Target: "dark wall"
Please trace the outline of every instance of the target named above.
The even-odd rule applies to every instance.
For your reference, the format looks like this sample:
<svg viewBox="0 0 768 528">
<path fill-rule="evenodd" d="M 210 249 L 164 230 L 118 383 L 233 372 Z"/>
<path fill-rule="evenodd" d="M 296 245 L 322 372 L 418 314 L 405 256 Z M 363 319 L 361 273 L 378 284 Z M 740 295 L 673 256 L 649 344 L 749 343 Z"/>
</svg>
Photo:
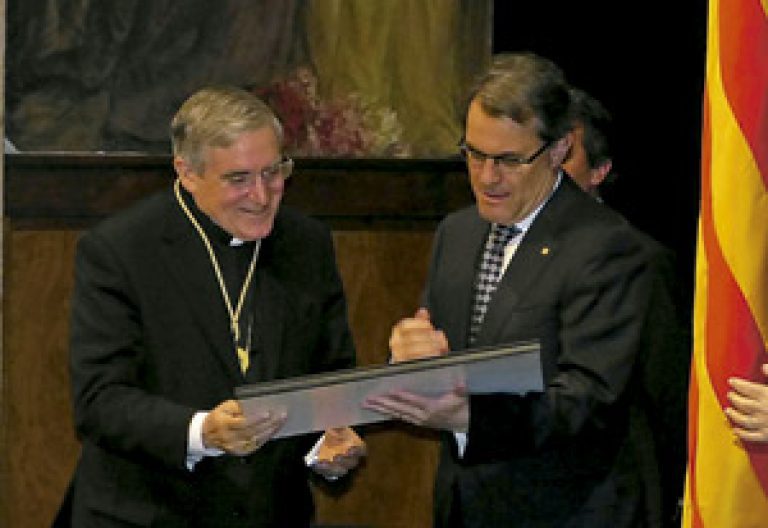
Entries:
<svg viewBox="0 0 768 528">
<path fill-rule="evenodd" d="M 614 165 L 620 177 L 603 191 L 606 202 L 629 218 L 631 222 L 676 252 L 685 299 L 690 302 L 698 209 L 701 118 L 706 36 L 706 0 L 657 3 L 598 0 L 538 2 L 494 0 L 494 51 L 532 51 L 551 59 L 562 67 L 571 83 L 585 90 L 603 102 L 614 117 Z"/>
</svg>

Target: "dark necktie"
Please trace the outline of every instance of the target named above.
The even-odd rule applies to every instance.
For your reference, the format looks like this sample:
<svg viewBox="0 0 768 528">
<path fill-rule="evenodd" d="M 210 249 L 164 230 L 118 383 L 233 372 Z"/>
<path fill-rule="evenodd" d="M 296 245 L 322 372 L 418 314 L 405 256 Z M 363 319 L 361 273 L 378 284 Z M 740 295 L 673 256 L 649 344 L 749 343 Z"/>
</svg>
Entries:
<svg viewBox="0 0 768 528">
<path fill-rule="evenodd" d="M 474 291 L 474 295 L 468 340 L 470 346 L 474 344 L 484 319 L 490 301 L 500 278 L 505 246 L 522 231 L 515 225 L 507 226 L 494 223 L 485 245 L 480 265 L 477 272 Z"/>
</svg>

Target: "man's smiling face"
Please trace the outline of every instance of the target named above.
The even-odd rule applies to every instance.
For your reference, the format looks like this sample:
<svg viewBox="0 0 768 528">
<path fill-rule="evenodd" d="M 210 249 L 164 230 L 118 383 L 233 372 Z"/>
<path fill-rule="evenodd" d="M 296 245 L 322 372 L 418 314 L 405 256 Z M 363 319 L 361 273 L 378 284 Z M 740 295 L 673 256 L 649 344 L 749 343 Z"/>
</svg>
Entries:
<svg viewBox="0 0 768 528">
<path fill-rule="evenodd" d="M 487 159 L 479 163 L 468 161 L 470 180 L 480 214 L 486 220 L 507 225 L 519 222 L 536 209 L 548 196 L 557 178 L 560 160 L 556 160 L 561 149 L 556 141 L 552 147 L 546 147 L 531 163 L 522 163 L 512 169 L 501 162 L 497 163 L 492 159 Z M 537 133 L 532 119 L 523 124 L 506 117 L 491 117 L 485 111 L 476 99 L 470 105 L 466 119 L 465 143 L 474 150 L 492 156 L 505 155 L 527 160 L 545 144 Z"/>
<path fill-rule="evenodd" d="M 266 237 L 271 231 L 283 193 L 285 183 L 283 178 L 276 178 L 268 182 L 262 179 L 261 172 L 282 161 L 279 143 L 273 128 L 267 126 L 254 130 L 244 132 L 228 147 L 204 147 L 204 167 L 199 172 L 188 165 L 182 158 L 173 160 L 184 188 L 191 193 L 198 208 L 229 234 L 243 240 L 256 240 Z"/>
</svg>

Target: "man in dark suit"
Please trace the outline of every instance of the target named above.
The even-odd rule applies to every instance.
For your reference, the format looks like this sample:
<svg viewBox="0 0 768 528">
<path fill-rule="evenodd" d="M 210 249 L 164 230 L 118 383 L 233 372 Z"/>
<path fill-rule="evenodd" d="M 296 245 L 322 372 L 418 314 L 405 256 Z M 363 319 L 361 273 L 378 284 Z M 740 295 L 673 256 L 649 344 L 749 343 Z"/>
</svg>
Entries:
<svg viewBox="0 0 768 528">
<path fill-rule="evenodd" d="M 152 526 L 280 527 L 309 525 L 313 509 L 303 457 L 314 439 L 304 437 L 270 440 L 286 419 L 277 413 L 246 419 L 233 395 L 235 386 L 352 366 L 355 354 L 347 322 L 346 305 L 329 231 L 317 222 L 279 205 L 293 162 L 282 154 L 282 128 L 272 112 L 252 94 L 235 88 L 202 89 L 183 104 L 172 122 L 174 165 L 178 178 L 173 186 L 99 225 L 78 242 L 72 313 L 70 366 L 76 428 L 83 445 L 75 476 L 71 508 L 73 527 Z M 355 466 L 361 453 L 357 446 L 317 470 L 333 480 Z M 334 435 L 354 440 L 352 430 L 339 430 Z"/>
<path fill-rule="evenodd" d="M 625 220 L 584 193 L 559 169 L 570 147 L 569 90 L 560 70 L 553 63 L 529 53 L 499 56 L 474 90 L 467 112 L 463 148 L 476 205 L 449 215 L 437 229 L 422 310 L 395 325 L 390 341 L 394 362 L 474 347 L 483 347 L 533 338 L 540 340 L 545 388 L 542 393 L 467 395 L 462 387 L 435 399 L 401 391 L 368 399 L 368 407 L 418 425 L 446 430 L 435 488 L 436 527 L 645 527 L 643 487 L 632 441 L 632 427 L 643 425 L 633 404 L 639 340 L 646 307 L 646 260 L 636 236 Z"/>
<path fill-rule="evenodd" d="M 641 338 L 641 378 L 637 403 L 645 409 L 653 441 L 636 441 L 644 471 L 647 495 L 661 495 L 661 511 L 649 511 L 649 516 L 665 527 L 678 527 L 681 521 L 686 459 L 686 436 L 687 394 L 691 349 L 688 311 L 683 307 L 682 290 L 676 270 L 674 254 L 651 237 L 638 231 L 638 236 L 653 269 L 649 307 Z M 611 142 L 611 115 L 597 99 L 579 89 L 571 88 L 573 122 L 571 148 L 562 168 L 586 192 L 601 201 L 600 188 L 614 178 Z"/>
</svg>

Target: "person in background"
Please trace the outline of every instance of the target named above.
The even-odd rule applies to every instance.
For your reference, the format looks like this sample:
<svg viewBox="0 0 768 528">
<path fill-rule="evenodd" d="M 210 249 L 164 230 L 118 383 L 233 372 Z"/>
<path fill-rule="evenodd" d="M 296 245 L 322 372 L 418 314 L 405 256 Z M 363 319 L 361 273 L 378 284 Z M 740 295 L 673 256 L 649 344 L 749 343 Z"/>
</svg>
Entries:
<svg viewBox="0 0 768 528">
<path fill-rule="evenodd" d="M 649 526 L 648 501 L 634 443 L 648 427 L 642 409 L 635 405 L 642 323 L 646 320 L 648 273 L 646 254 L 625 219 L 582 192 L 560 168 L 571 147 L 570 92 L 561 70 L 550 61 L 530 53 L 499 55 L 472 92 L 465 120 L 465 135 L 459 147 L 465 158 L 476 204 L 447 216 L 438 226 L 421 309 L 394 325 L 389 343 L 394 362 L 534 339 L 540 341 L 544 392 L 521 394 L 468 394 L 462 387 L 436 398 L 400 391 L 369 397 L 366 407 L 413 424 L 445 431 L 435 486 L 435 525 L 441 527 L 488 527 L 492 526 L 613 528 Z"/>
<path fill-rule="evenodd" d="M 571 146 L 562 169 L 586 192 L 599 200 L 599 188 L 602 183 L 609 179 L 613 166 L 610 143 L 612 126 L 612 120 L 610 114 L 600 102 L 582 90 L 575 88 L 570 89 L 572 104 L 571 109 L 573 121 L 570 134 L 571 140 Z"/>
<path fill-rule="evenodd" d="M 663 526 L 679 526 L 681 521 L 686 459 L 687 392 L 691 350 L 690 335 L 686 324 L 673 253 L 645 233 L 637 231 L 637 235 L 654 270 L 649 308 L 643 328 L 641 342 L 642 374 L 639 386 L 640 400 L 648 420 L 653 438 L 651 442 L 639 440 L 640 458 L 646 468 L 645 475 L 649 495 L 660 493 L 662 498 L 661 522 Z M 611 115 L 598 100 L 580 89 L 571 88 L 573 124 L 571 149 L 562 167 L 567 173 L 586 193 L 600 200 L 600 186 L 614 178 L 611 142 L 613 133 Z"/>
<path fill-rule="evenodd" d="M 72 526 L 243 527 L 309 526 L 314 511 L 303 457 L 315 439 L 301 436 L 274 440 L 287 416 L 279 412 L 247 417 L 233 395 L 237 386 L 354 366 L 355 356 L 347 320 L 347 308 L 328 228 L 280 204 L 294 162 L 282 153 L 282 126 L 268 107 L 247 91 L 223 87 L 202 89 L 185 101 L 172 121 L 173 164 L 178 177 L 172 186 L 102 223 L 81 238 L 76 251 L 75 286 L 72 299 L 70 371 L 76 430 L 82 444 L 68 509 Z M 357 464 L 365 448 L 349 428 L 327 432 L 335 444 L 349 442 L 341 455 L 315 468 L 331 480 L 345 474 Z"/>
</svg>

